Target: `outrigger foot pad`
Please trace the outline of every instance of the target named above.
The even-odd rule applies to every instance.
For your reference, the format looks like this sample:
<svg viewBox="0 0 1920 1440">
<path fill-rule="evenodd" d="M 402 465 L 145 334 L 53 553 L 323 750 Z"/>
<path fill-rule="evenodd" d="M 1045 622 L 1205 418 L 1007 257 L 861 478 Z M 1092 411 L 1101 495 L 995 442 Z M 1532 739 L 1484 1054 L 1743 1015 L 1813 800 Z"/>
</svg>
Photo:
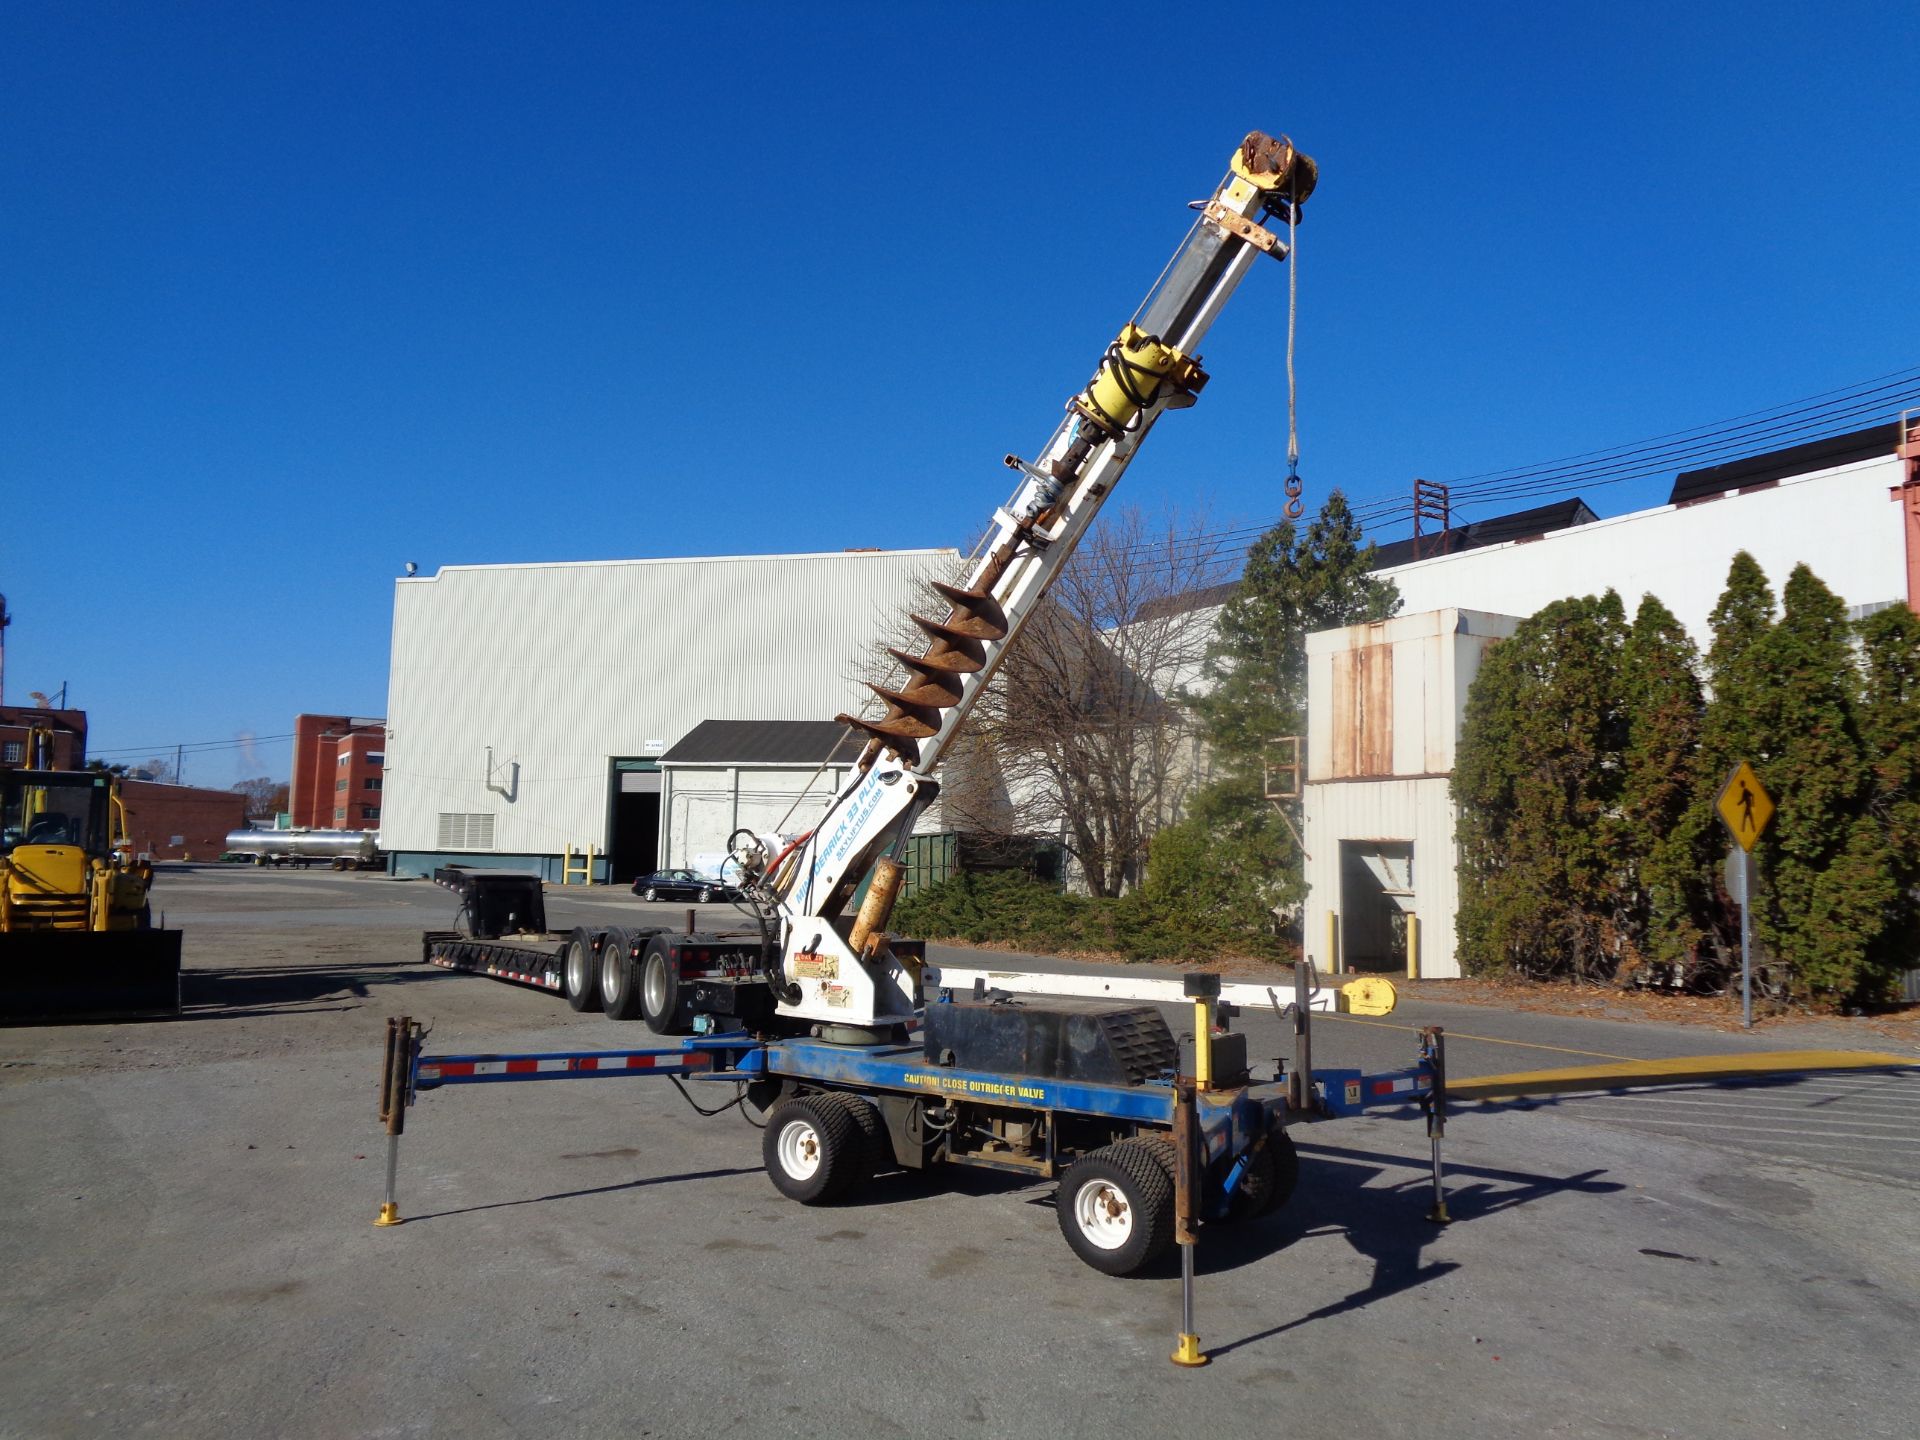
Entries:
<svg viewBox="0 0 1920 1440">
<path fill-rule="evenodd" d="M 397 1203 L 392 1202 L 382 1204 L 378 1215 L 373 1223 L 377 1226 L 386 1227 L 402 1225 L 404 1221 L 400 1215 Z"/>
<path fill-rule="evenodd" d="M 1171 1356 L 1172 1363 L 1185 1367 L 1200 1367 L 1209 1364 L 1209 1358 L 1200 1348 L 1198 1335 L 1183 1332 L 1179 1337 L 1177 1347 Z"/>
</svg>

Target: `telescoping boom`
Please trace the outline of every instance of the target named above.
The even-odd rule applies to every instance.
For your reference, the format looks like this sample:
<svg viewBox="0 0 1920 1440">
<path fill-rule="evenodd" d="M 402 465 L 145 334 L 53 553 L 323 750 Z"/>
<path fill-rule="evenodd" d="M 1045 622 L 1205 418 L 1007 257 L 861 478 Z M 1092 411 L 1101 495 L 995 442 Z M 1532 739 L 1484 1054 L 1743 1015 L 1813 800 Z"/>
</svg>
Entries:
<svg viewBox="0 0 1920 1440">
<path fill-rule="evenodd" d="M 909 946 L 897 955 L 884 930 L 904 872 L 898 861 L 916 819 L 938 794 L 937 767 L 1012 644 L 1163 412 L 1193 405 L 1206 381 L 1196 350 L 1241 280 L 1263 254 L 1284 261 L 1290 233 L 1316 181 L 1316 165 L 1285 139 L 1252 132 L 1231 157 L 1230 168 L 1140 307 L 1104 352 L 1094 374 L 1033 461 L 1005 457 L 1022 477 L 961 584 L 935 583 L 946 614 L 912 618 L 927 640 L 918 652 L 890 649 L 905 673 L 893 686 L 871 686 L 887 707 L 881 719 L 836 716 L 868 739 L 860 760 L 817 827 L 776 856 L 745 831 L 734 837 L 734 856 L 769 907 L 779 950 L 778 974 L 771 974 L 781 1017 L 828 1027 L 847 1041 L 875 1038 L 911 1020 L 919 999 L 919 959 Z M 870 883 L 857 915 L 845 914 L 863 880 Z"/>
</svg>

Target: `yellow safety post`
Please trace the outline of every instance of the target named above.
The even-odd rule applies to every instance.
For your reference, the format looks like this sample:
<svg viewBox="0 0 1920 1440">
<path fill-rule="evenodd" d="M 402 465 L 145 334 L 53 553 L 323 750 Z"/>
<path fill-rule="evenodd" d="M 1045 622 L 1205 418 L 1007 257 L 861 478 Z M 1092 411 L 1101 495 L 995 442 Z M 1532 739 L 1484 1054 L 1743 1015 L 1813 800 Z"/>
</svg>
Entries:
<svg viewBox="0 0 1920 1440">
<path fill-rule="evenodd" d="M 1419 956 L 1420 923 L 1418 916 L 1409 914 L 1407 918 L 1407 966 L 1406 975 L 1409 980 L 1420 979 Z"/>
<path fill-rule="evenodd" d="M 1342 973 L 1340 946 L 1339 916 L 1337 911 L 1329 910 L 1328 915 L 1327 932 L 1326 967 L 1329 973 Z"/>
<path fill-rule="evenodd" d="M 591 887 L 593 876 L 594 847 L 590 844 L 585 849 L 581 864 L 576 866 L 573 862 L 574 853 L 570 845 L 563 847 L 563 869 L 561 882 L 563 886 L 571 884 L 575 875 L 580 877 L 579 883 Z"/>
</svg>

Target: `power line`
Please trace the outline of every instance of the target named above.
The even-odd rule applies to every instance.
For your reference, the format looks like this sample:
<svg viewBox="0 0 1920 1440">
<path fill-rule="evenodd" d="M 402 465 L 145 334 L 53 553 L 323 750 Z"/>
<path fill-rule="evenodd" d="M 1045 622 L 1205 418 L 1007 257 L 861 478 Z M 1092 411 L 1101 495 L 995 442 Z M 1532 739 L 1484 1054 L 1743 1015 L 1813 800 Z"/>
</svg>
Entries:
<svg viewBox="0 0 1920 1440">
<path fill-rule="evenodd" d="M 1920 404 L 1920 367 L 1911 367 L 1799 400 L 1785 402 L 1727 420 L 1595 450 L 1558 461 L 1472 475 L 1451 482 L 1457 508 L 1615 484 L 1688 466 L 1699 469 L 1783 447 L 1782 441 L 1808 442 L 1843 433 L 1868 416 L 1895 413 L 1906 404 Z M 1221 563 L 1249 552 L 1256 540 L 1281 522 L 1278 516 L 1268 522 L 1116 547 L 1093 564 L 1143 563 L 1150 569 L 1171 570 L 1182 564 Z M 1363 532 L 1385 529 L 1412 518 L 1411 494 L 1354 502 L 1349 505 Z"/>
<path fill-rule="evenodd" d="M 168 751 L 187 754 L 209 753 L 221 750 L 237 750 L 253 746 L 291 740 L 296 737 L 290 732 L 282 735 L 259 736 L 221 741 L 199 742 L 169 742 L 163 745 L 153 745 L 104 749 L 89 748 L 89 758 L 102 758 L 110 756 L 136 755 L 145 758 L 158 758 Z"/>
</svg>

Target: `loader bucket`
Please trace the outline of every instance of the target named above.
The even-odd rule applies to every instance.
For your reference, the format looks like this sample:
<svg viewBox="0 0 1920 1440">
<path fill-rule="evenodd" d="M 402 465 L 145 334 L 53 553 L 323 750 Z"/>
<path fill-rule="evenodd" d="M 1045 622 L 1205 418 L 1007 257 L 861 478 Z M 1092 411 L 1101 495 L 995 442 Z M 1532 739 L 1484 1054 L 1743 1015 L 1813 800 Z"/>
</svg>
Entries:
<svg viewBox="0 0 1920 1440">
<path fill-rule="evenodd" d="M 102 932 L 74 931 L 18 931 L 0 934 L 0 1019 L 10 1022 L 72 1018 L 100 1019 L 180 1014 L 181 930 L 150 929 Z"/>
</svg>

